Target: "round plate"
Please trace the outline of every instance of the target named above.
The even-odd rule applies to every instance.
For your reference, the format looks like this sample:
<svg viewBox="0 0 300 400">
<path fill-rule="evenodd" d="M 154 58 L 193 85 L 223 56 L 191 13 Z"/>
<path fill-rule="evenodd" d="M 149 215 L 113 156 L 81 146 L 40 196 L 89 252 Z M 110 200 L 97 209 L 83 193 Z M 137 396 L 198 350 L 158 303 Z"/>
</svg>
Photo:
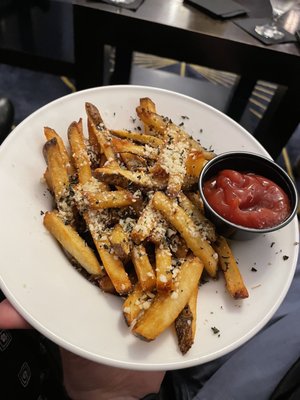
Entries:
<svg viewBox="0 0 300 400">
<path fill-rule="evenodd" d="M 0 213 L 1 223 L 0 231 L 1 253 L 0 280 L 2 290 L 17 309 L 34 327 L 57 344 L 79 355 L 104 364 L 139 370 L 177 369 L 204 363 L 226 354 L 246 342 L 265 325 L 280 305 L 287 292 L 294 274 L 297 258 L 298 225 L 296 219 L 280 231 L 246 242 L 232 242 L 232 246 L 250 295 L 246 300 L 234 300 L 227 294 L 222 276 L 216 281 L 210 281 L 200 287 L 196 338 L 193 346 L 185 356 L 180 353 L 173 329 L 169 329 L 153 342 L 146 343 L 133 336 L 124 321 L 121 310 L 122 299 L 103 293 L 84 278 L 72 267 L 59 247 L 43 226 L 41 213 L 52 208 L 51 198 L 41 178 L 46 168 L 41 149 L 44 143 L 43 126 L 54 128 L 65 140 L 68 126 L 72 121 L 83 118 L 86 130 L 85 101 L 92 102 L 98 107 L 107 126 L 111 128 L 133 128 L 139 125 L 135 111 L 141 97 L 150 97 L 156 104 L 158 113 L 170 117 L 176 124 L 183 122 L 186 130 L 208 148 L 213 148 L 216 153 L 235 150 L 245 150 L 267 155 L 265 151 L 251 135 L 228 117 L 209 106 L 186 96 L 159 89 L 135 86 L 112 86 L 87 90 L 63 97 L 41 108 L 21 123 L 4 142 L 0 149 Z M 215 335 L 213 328 L 217 328 L 220 332 Z"/>
</svg>

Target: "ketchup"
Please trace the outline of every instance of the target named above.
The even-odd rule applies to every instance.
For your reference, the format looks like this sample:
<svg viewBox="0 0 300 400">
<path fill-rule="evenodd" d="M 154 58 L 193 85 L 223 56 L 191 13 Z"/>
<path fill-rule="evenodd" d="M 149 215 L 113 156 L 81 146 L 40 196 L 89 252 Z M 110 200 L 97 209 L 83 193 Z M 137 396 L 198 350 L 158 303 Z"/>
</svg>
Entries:
<svg viewBox="0 0 300 400">
<path fill-rule="evenodd" d="M 218 175 L 205 182 L 203 189 L 204 195 L 212 208 L 224 218 L 236 224 L 251 228 L 269 228 L 277 225 L 284 221 L 289 215 L 291 211 L 289 200 L 285 192 L 276 184 L 272 181 L 262 176 L 251 173 L 244 173 L 226 169 L 218 173 Z"/>
</svg>

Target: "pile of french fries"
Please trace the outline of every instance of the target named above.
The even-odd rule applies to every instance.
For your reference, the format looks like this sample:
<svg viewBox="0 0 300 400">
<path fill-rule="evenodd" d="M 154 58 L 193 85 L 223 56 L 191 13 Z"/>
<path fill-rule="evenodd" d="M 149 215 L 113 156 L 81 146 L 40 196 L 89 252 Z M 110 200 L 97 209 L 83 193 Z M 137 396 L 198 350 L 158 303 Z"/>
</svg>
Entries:
<svg viewBox="0 0 300 400">
<path fill-rule="evenodd" d="M 223 271 L 228 291 L 233 298 L 246 298 L 248 293 L 231 250 L 226 240 L 215 232 L 214 226 L 205 217 L 197 189 L 198 177 L 205 163 L 214 156 L 183 130 L 183 126 L 174 124 L 171 120 L 157 113 L 156 106 L 150 98 L 141 98 L 136 110 L 141 126 L 135 130 L 110 130 L 105 124 L 96 106 L 86 102 L 87 128 L 83 127 L 82 119 L 71 123 L 68 129 L 68 143 L 64 143 L 60 135 L 53 129 L 48 127 L 44 129 L 46 140 L 43 151 L 47 166 L 44 175 L 48 188 L 53 195 L 55 205 L 52 211 L 47 211 L 44 216 L 44 225 L 60 244 L 72 263 L 105 292 L 121 296 L 123 304 L 122 311 L 126 322 L 135 336 L 147 341 L 153 340 L 170 326 L 174 324 L 180 350 L 184 355 L 194 343 L 196 328 L 197 300 L 200 280 L 203 274 L 215 279 L 219 269 Z"/>
</svg>

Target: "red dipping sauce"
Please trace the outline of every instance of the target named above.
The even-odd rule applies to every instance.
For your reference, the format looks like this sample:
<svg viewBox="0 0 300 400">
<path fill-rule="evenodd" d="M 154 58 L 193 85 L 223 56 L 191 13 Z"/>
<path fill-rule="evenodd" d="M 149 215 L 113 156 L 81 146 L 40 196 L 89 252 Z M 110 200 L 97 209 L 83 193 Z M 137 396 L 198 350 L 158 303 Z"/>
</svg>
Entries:
<svg viewBox="0 0 300 400">
<path fill-rule="evenodd" d="M 226 169 L 218 173 L 218 175 L 205 182 L 203 192 L 209 204 L 216 212 L 229 221 L 241 226 L 260 229 L 273 227 L 281 223 L 290 215 L 291 209 L 290 203 L 287 195 L 279 186 L 270 180 L 261 176 L 251 173 L 244 173 Z"/>
</svg>

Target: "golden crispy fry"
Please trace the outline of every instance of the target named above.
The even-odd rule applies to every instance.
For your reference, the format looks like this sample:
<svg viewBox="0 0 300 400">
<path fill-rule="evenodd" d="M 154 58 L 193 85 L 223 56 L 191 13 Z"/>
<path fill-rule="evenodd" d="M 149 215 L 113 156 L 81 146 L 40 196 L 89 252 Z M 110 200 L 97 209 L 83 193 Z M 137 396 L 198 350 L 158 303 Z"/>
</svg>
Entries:
<svg viewBox="0 0 300 400">
<path fill-rule="evenodd" d="M 147 145 L 142 145 L 144 146 L 134 144 L 132 141 L 124 139 L 113 137 L 111 141 L 114 148 L 116 152 L 120 153 L 131 153 L 147 159 L 154 160 L 156 160 L 158 156 L 158 152 L 157 148 Z"/>
<path fill-rule="evenodd" d="M 140 188 L 152 190 L 159 189 L 163 189 L 165 186 L 165 184 L 154 179 L 150 176 L 142 172 L 134 172 L 123 169 L 111 168 L 107 168 L 97 168 L 94 172 L 95 177 L 101 181 L 110 184 L 108 183 L 118 186 L 131 189 Z"/>
<path fill-rule="evenodd" d="M 103 240 L 103 239 L 95 243 L 99 254 L 101 258 L 104 268 L 111 280 L 117 292 L 121 295 L 125 295 L 129 293 L 132 289 L 132 284 L 130 280 L 122 262 L 117 255 L 110 251 L 111 246 L 108 240 Z"/>
<path fill-rule="evenodd" d="M 82 130 L 82 121 L 80 118 L 79 122 L 74 122 L 69 126 L 68 131 L 68 137 L 71 148 L 72 156 L 78 174 L 79 182 L 83 184 L 90 180 L 92 176 L 90 164 L 90 160 L 87 152 L 85 143 L 84 142 L 84 138 Z"/>
<path fill-rule="evenodd" d="M 141 288 L 145 291 L 151 291 L 155 288 L 156 280 L 155 275 L 151 264 L 148 257 L 146 250 L 144 246 L 140 244 L 141 245 L 133 246 L 131 255 L 134 266 Z"/>
<path fill-rule="evenodd" d="M 148 164 L 146 159 L 142 157 L 135 154 L 124 152 L 120 154 L 120 157 L 126 166 L 129 171 L 142 171 L 146 172 L 147 170 L 147 166 Z"/>
<path fill-rule="evenodd" d="M 182 354 L 186 354 L 189 349 L 190 349 L 194 342 L 195 335 L 196 329 L 197 307 L 198 287 L 196 287 L 193 292 L 187 304 L 176 319 L 175 324 L 176 333 L 178 338 L 178 343 L 180 350 Z"/>
<path fill-rule="evenodd" d="M 111 166 L 118 167 L 117 157 L 115 152 L 110 142 L 111 136 L 105 125 L 97 107 L 92 104 L 87 102 L 85 105 L 86 111 L 88 118 L 88 125 L 90 134 L 94 137 L 93 141 L 97 140 L 99 147 L 106 157 L 107 161 L 109 161 Z"/>
<path fill-rule="evenodd" d="M 130 139 L 133 141 L 152 146 L 158 148 L 164 144 L 163 140 L 157 137 L 150 135 L 133 131 L 123 130 L 111 130 L 111 133 L 116 136 L 125 139 Z"/>
<path fill-rule="evenodd" d="M 232 297 L 236 299 L 240 299 L 247 298 L 249 295 L 247 289 L 245 285 L 237 264 L 232 252 L 225 238 L 220 235 L 213 244 L 213 246 L 219 257 L 219 263 L 224 275 L 226 283 L 226 287 L 229 293 Z"/>
<path fill-rule="evenodd" d="M 114 252 L 109 241 L 108 235 L 105 230 L 105 226 L 102 221 L 103 217 L 101 211 L 89 211 L 84 213 L 84 217 L 87 223 L 88 228 L 92 236 L 93 240 L 102 262 L 105 270 L 116 290 L 120 295 L 125 295 L 129 293 L 132 289 L 132 284 L 130 280 L 122 262 L 119 258 Z"/>
<path fill-rule="evenodd" d="M 153 340 L 173 323 L 188 302 L 194 290 L 198 285 L 203 269 L 203 263 L 196 257 L 192 257 L 182 264 L 178 278 L 178 286 L 176 291 L 170 293 L 166 292 L 158 293 L 154 299 L 150 307 L 138 320 L 136 324 L 133 328 L 133 333 L 142 339 L 149 341 Z"/>
<path fill-rule="evenodd" d="M 44 216 L 44 225 L 48 230 L 69 254 L 90 274 L 94 276 L 103 276 L 103 270 L 100 265 L 92 249 L 87 246 L 86 242 L 82 239 L 74 228 L 70 225 L 65 225 L 56 212 L 46 212 Z"/>
<path fill-rule="evenodd" d="M 196 226 L 202 233 L 205 238 L 211 242 L 214 242 L 216 239 L 215 227 L 213 225 L 205 216 L 198 207 L 196 207 L 186 195 L 182 191 L 178 196 L 179 205 L 182 207 L 187 214 L 193 221 Z"/>
<path fill-rule="evenodd" d="M 141 313 L 150 306 L 152 298 L 155 296 L 148 292 L 151 297 L 146 294 L 141 287 L 140 283 L 137 283 L 134 288 L 132 292 L 128 295 L 123 304 L 123 314 L 126 322 L 128 326 L 130 326 L 135 323 L 136 320 Z"/>
<path fill-rule="evenodd" d="M 47 141 L 44 146 L 43 151 L 47 163 L 48 169 L 48 179 L 51 183 L 51 187 L 53 191 L 55 199 L 58 204 L 62 196 L 64 196 L 69 189 L 69 178 L 65 164 L 61 155 L 58 143 L 56 138 L 51 138 L 53 139 Z"/>
<path fill-rule="evenodd" d="M 156 108 L 155 104 L 150 98 L 146 97 L 140 99 L 140 107 L 150 112 L 156 113 Z M 153 132 L 153 128 L 145 123 L 144 124 L 144 130 L 146 134 L 151 135 L 155 134 L 155 132 Z"/>
<path fill-rule="evenodd" d="M 164 241 L 160 244 L 156 245 L 155 249 L 156 271 L 156 287 L 158 292 L 165 291 L 170 291 L 174 289 L 174 284 L 172 272 L 172 255 L 170 250 L 168 246 Z"/>
<path fill-rule="evenodd" d="M 181 207 L 176 204 L 176 202 L 167 197 L 163 192 L 156 192 L 152 199 L 153 207 L 162 213 L 165 218 L 180 234 L 185 240 L 187 245 L 193 252 L 197 256 L 203 261 L 206 270 L 212 278 L 217 276 L 217 255 L 214 250 L 210 245 L 203 237 L 199 230 L 191 219 Z"/>
<path fill-rule="evenodd" d="M 161 220 L 161 216 L 152 206 L 151 200 L 146 206 L 143 211 L 132 230 L 131 235 L 132 240 L 137 244 L 139 244 L 145 240 L 149 236 L 153 230 Z"/>
<path fill-rule="evenodd" d="M 55 137 L 45 143 L 43 150 L 44 154 L 47 164 L 47 179 L 50 185 L 49 188 L 52 192 L 54 196 L 56 202 L 56 206 L 59 211 L 60 218 L 62 219 L 64 223 L 74 225 L 76 211 L 73 204 L 68 173 L 64 162 L 62 158 L 58 144 L 57 140 Z"/>
<path fill-rule="evenodd" d="M 138 201 L 138 198 L 134 197 L 133 193 L 125 190 L 111 191 L 105 191 L 94 193 L 82 190 L 82 195 L 86 200 L 88 207 L 94 210 L 98 210 L 106 208 L 118 208 L 133 205 Z"/>
<path fill-rule="evenodd" d="M 59 134 L 53 129 L 48 127 L 44 127 L 44 133 L 47 140 L 47 141 L 50 140 L 55 137 L 57 141 L 64 164 L 69 176 L 71 176 L 75 173 L 74 168 L 71 159 L 63 141 Z"/>
<path fill-rule="evenodd" d="M 206 160 L 204 153 L 201 151 L 193 150 L 189 152 L 186 162 L 186 173 L 189 175 L 198 179 L 203 168 L 207 162 L 207 158 Z"/>
<path fill-rule="evenodd" d="M 158 216 L 161 218 L 157 219 L 156 223 L 149 236 L 148 235 L 148 240 L 153 243 L 156 244 L 160 244 L 165 239 L 168 227 L 168 224 L 166 220 L 160 215 Z"/>
<path fill-rule="evenodd" d="M 116 224 L 113 229 L 110 236 L 109 235 L 109 240 L 113 249 L 115 254 L 122 260 L 123 260 L 127 261 L 130 255 L 131 249 L 131 243 L 129 235 L 129 233 L 124 230 L 120 224 Z"/>
</svg>

